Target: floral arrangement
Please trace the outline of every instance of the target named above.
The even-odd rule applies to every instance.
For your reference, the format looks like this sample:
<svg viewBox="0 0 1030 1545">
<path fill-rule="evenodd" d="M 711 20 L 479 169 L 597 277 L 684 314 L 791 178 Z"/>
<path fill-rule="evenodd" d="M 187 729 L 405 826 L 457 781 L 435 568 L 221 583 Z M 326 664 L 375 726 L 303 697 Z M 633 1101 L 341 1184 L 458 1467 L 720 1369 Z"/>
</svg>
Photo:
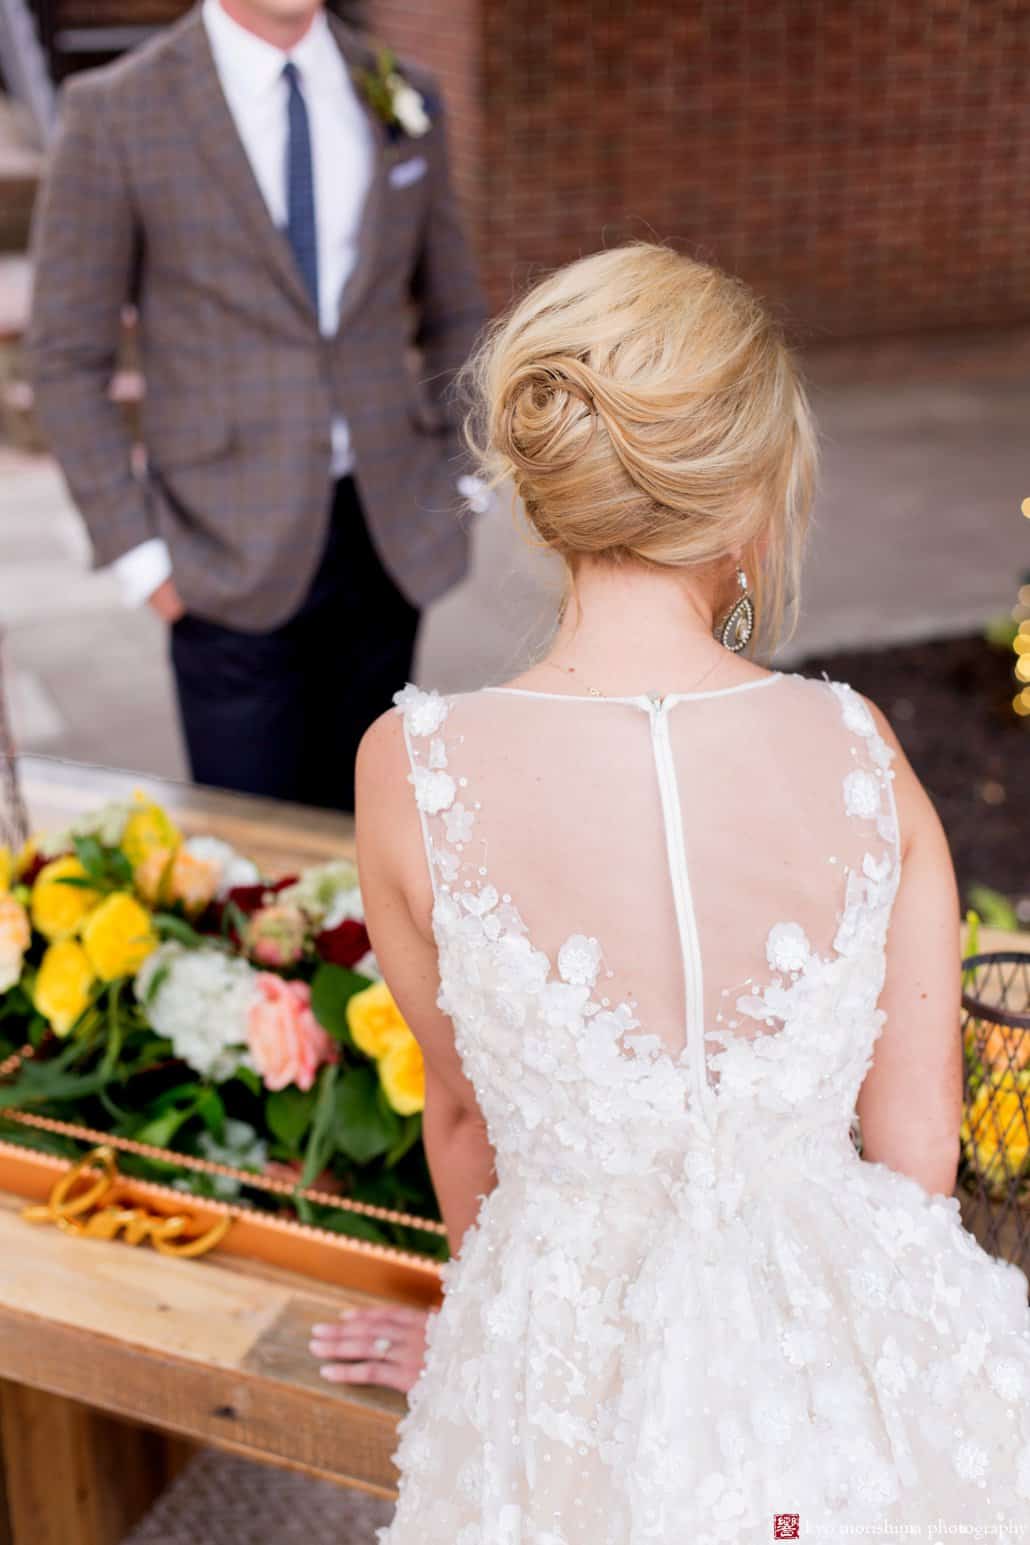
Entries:
<svg viewBox="0 0 1030 1545">
<path fill-rule="evenodd" d="M 17 1110 L 85 1126 L 169 1152 L 168 1162 L 133 1155 L 123 1169 L 203 1194 L 230 1197 L 242 1191 L 242 1181 L 214 1172 L 175 1171 L 174 1152 L 328 1192 L 435 1220 L 440 1218 L 421 1141 L 424 1073 L 420 1049 L 382 980 L 365 929 L 356 869 L 349 861 L 329 862 L 270 884 L 251 861 L 213 836 L 184 837 L 163 809 L 139 793 L 133 801 L 107 805 L 58 833 L 30 840 L 18 855 L 0 847 L 0 1060 L 31 1048 L 0 1088 L 0 1137 L 77 1158 L 72 1140 L 4 1117 Z M 435 1256 L 446 1250 L 439 1235 L 296 1199 L 293 1204 L 305 1222 Z"/>
</svg>

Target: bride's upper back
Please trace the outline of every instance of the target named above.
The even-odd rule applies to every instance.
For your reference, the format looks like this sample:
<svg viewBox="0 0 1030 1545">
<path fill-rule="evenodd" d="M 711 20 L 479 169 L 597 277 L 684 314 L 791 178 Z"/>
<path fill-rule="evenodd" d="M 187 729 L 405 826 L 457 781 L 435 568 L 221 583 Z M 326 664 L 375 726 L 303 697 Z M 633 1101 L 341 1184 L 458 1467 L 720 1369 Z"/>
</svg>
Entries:
<svg viewBox="0 0 1030 1545">
<path fill-rule="evenodd" d="M 557 1047 L 562 1034 L 588 1035 L 625 1055 L 684 1063 L 704 1084 L 743 1075 L 741 1044 L 809 1018 L 846 1036 L 848 1019 L 871 1032 L 883 969 L 883 946 L 899 868 L 897 825 L 889 765 L 891 756 L 863 699 L 843 685 L 774 673 L 725 689 L 667 697 L 604 698 L 497 688 L 445 698 L 410 687 L 399 698 L 435 896 L 434 919 L 446 1005 L 457 1022 L 477 1016 L 547 1027 Z"/>
</svg>

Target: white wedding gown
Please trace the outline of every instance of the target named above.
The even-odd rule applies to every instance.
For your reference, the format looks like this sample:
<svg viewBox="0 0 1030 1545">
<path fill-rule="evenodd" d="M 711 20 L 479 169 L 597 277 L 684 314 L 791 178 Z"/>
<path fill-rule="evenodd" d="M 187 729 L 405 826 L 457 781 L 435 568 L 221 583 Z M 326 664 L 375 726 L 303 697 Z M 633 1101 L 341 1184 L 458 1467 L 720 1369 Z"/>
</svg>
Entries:
<svg viewBox="0 0 1030 1545">
<path fill-rule="evenodd" d="M 857 1154 L 851 1135 L 856 1099 L 884 1020 L 885 944 L 901 865 L 888 751 L 862 699 L 843 685 L 777 674 L 726 691 L 612 700 L 498 688 L 446 698 L 410 687 L 398 696 L 434 886 L 441 997 L 496 1153 L 497 1181 L 444 1273 L 445 1294 L 393 1453 L 402 1479 L 393 1522 L 375 1533 L 380 1545 L 736 1545 L 775 1538 L 895 1540 L 948 1540 L 962 1523 L 998 1536 L 1030 1526 L 1030 1323 L 1025 1275 L 987 1255 L 960 1223 L 958 1202 Z"/>
</svg>

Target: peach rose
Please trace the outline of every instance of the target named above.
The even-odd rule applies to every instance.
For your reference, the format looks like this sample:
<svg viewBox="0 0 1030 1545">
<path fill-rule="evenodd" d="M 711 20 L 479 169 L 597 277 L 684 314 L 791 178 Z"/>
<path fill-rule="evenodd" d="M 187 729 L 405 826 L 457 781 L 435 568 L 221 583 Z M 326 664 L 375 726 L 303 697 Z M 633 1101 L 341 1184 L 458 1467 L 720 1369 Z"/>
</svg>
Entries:
<svg viewBox="0 0 1030 1545">
<path fill-rule="evenodd" d="M 19 981 L 22 971 L 24 955 L 30 944 L 31 934 L 28 917 L 24 908 L 15 897 L 4 893 L 0 898 L 0 993 L 5 993 Z"/>
<path fill-rule="evenodd" d="M 338 1060 L 336 1044 L 313 1016 L 310 1006 L 310 986 L 300 981 L 286 981 L 270 973 L 257 973 L 256 984 L 258 994 L 250 1010 L 248 1020 L 248 1043 L 255 1065 L 266 1087 L 274 1092 L 292 1084 L 305 1091 L 311 1089 L 320 1066 Z"/>
</svg>

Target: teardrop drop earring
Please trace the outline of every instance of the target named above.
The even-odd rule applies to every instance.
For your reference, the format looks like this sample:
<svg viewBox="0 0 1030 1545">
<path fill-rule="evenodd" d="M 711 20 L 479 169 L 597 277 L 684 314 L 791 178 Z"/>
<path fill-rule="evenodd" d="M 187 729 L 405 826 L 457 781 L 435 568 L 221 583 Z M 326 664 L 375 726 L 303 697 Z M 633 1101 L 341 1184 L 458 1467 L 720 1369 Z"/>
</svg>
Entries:
<svg viewBox="0 0 1030 1545">
<path fill-rule="evenodd" d="M 742 593 L 719 625 L 715 628 L 715 636 L 722 645 L 732 652 L 737 653 L 745 649 L 753 634 L 755 621 L 755 608 L 748 586 L 747 576 L 742 566 L 738 564 L 736 571 L 737 581 Z"/>
</svg>

